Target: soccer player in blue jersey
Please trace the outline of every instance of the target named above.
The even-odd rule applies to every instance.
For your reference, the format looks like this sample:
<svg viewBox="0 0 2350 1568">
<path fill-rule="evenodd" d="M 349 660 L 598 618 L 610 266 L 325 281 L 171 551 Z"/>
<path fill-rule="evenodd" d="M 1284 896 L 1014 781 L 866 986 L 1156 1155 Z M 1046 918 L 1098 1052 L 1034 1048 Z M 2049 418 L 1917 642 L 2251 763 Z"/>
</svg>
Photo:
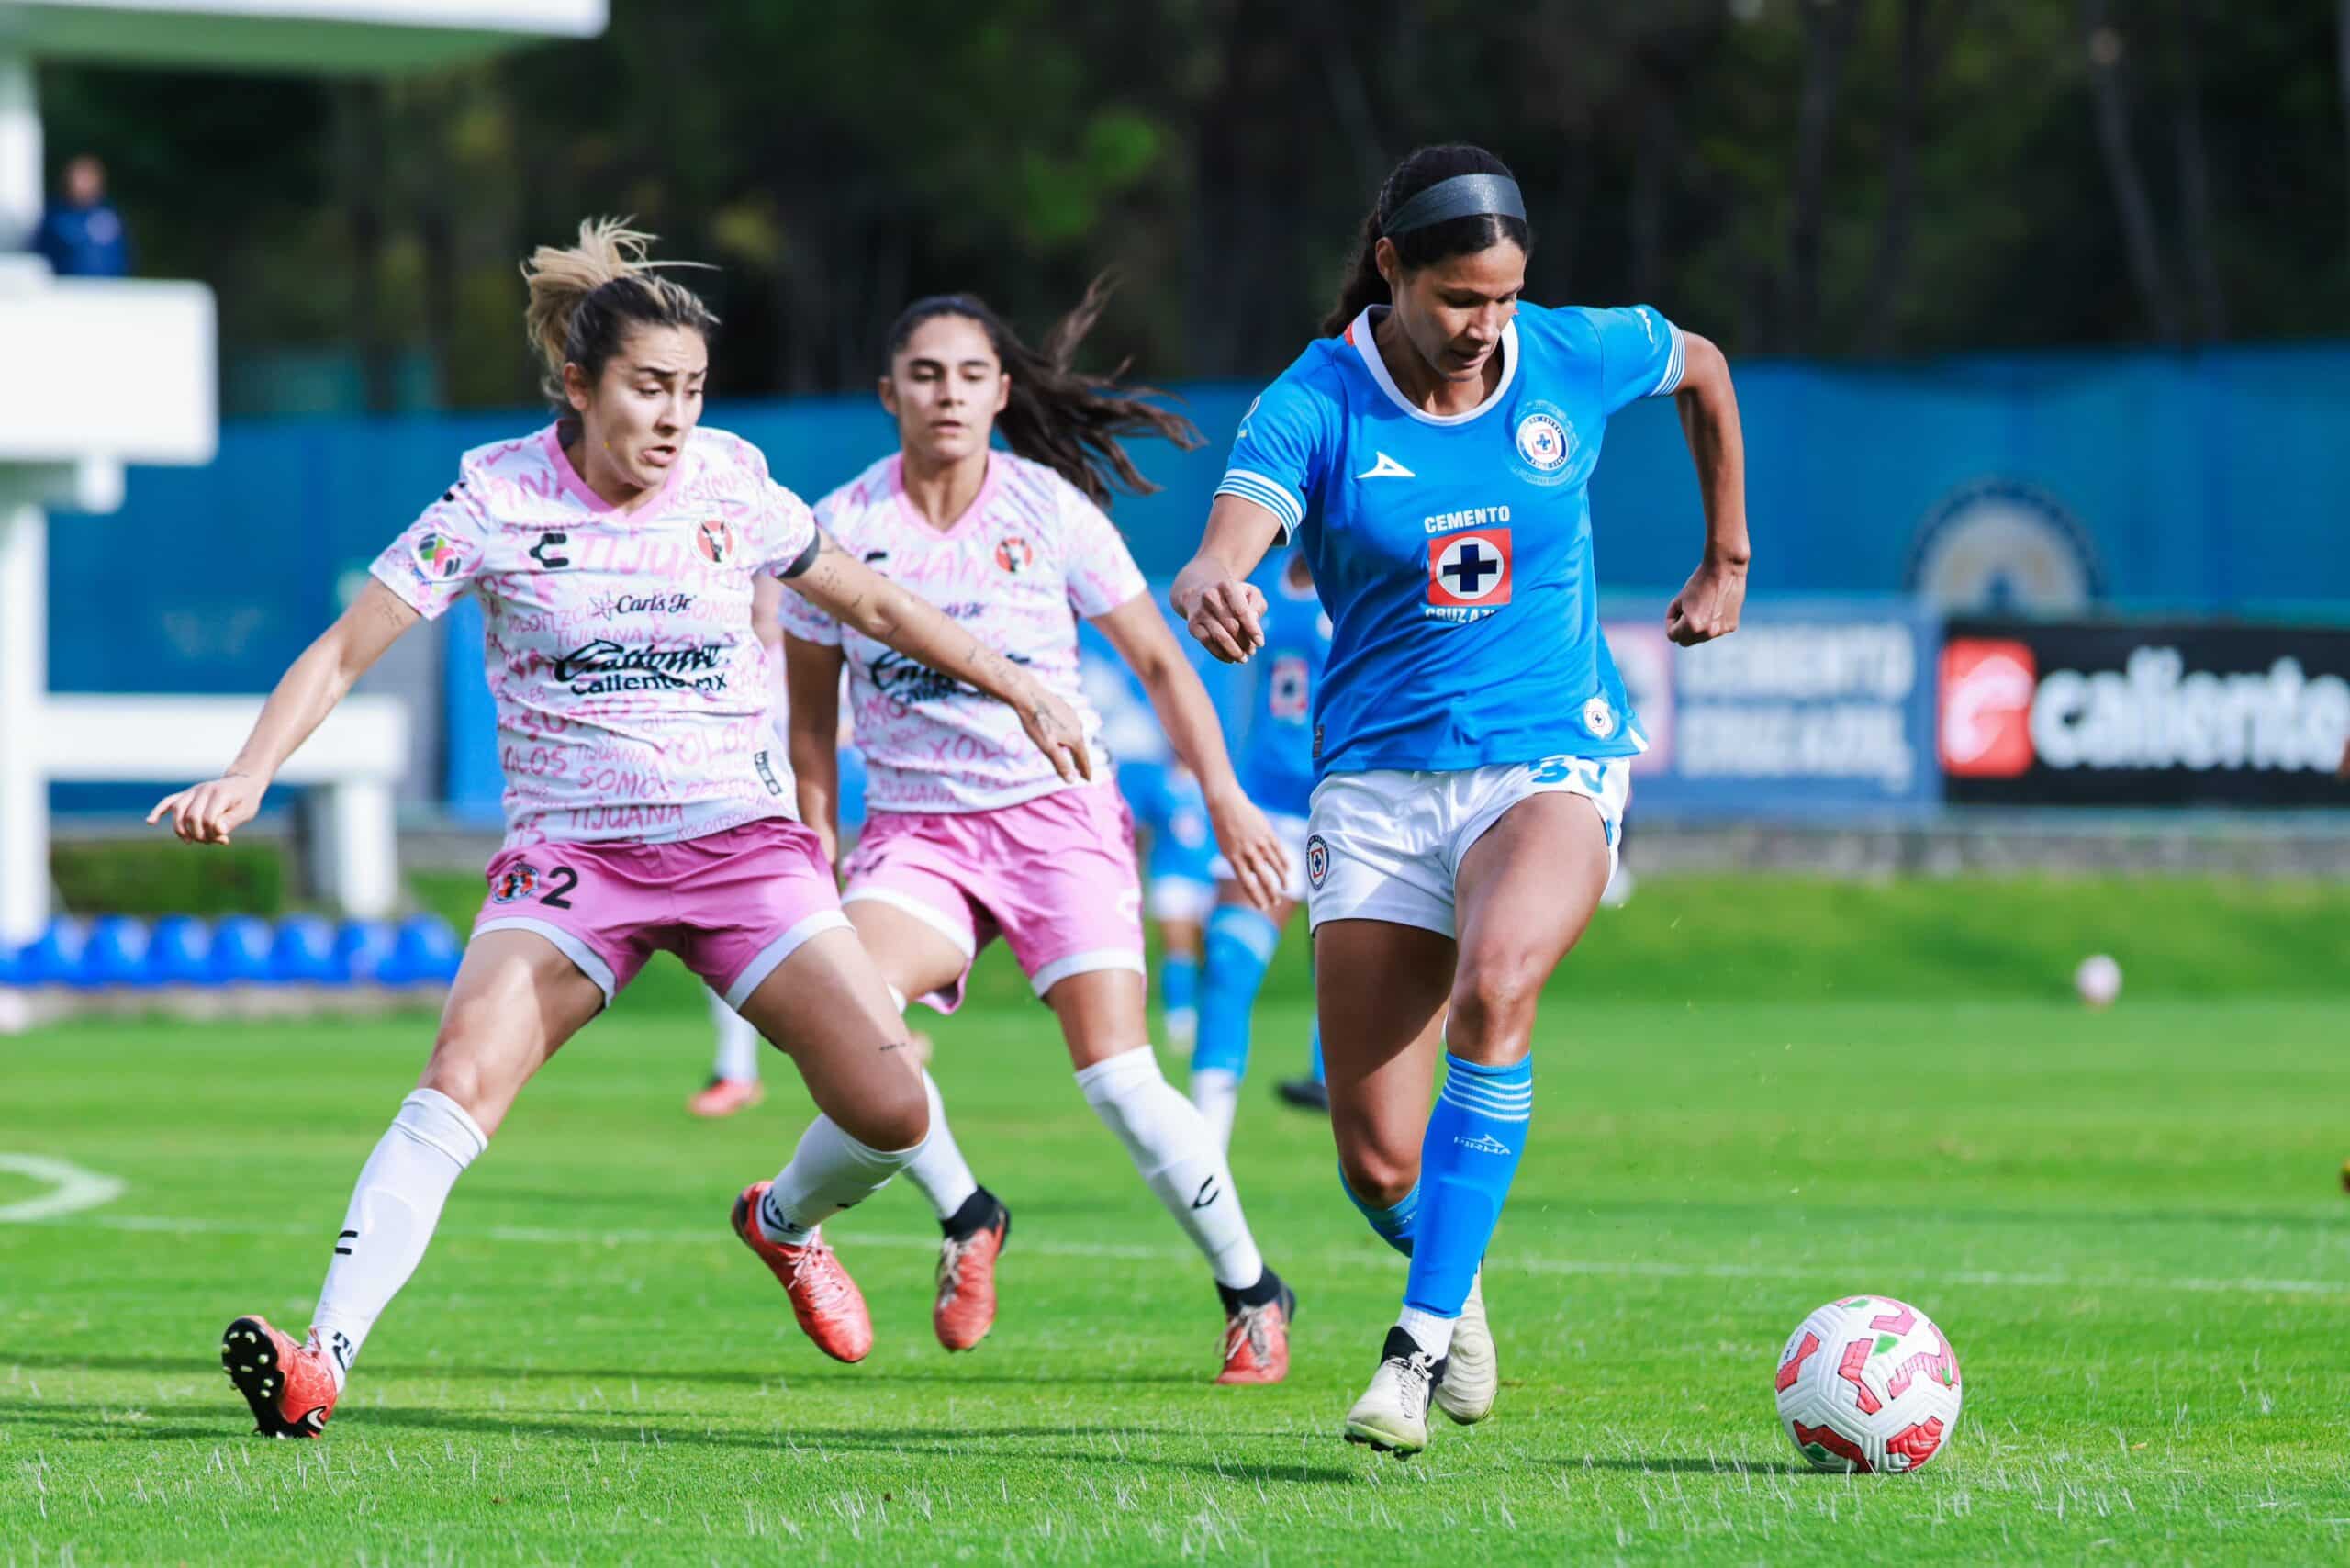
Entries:
<svg viewBox="0 0 2350 1568">
<path fill-rule="evenodd" d="M 1177 578 L 1173 602 L 1195 637 L 1224 660 L 1245 661 L 1265 645 L 1266 597 L 1245 580 L 1270 546 L 1296 534 L 1335 627 L 1329 662 L 1311 715 L 1317 769 L 1305 863 L 1333 1121 L 1346 1190 L 1377 1231 L 1410 1257 L 1404 1305 L 1368 1389 L 1346 1417 L 1347 1438 L 1407 1455 L 1425 1446 L 1430 1401 L 1464 1423 L 1489 1413 L 1497 1380 L 1478 1271 L 1528 1139 L 1533 1092 L 1529 1054 L 1538 995 L 1587 924 L 1609 873 L 1633 756 L 1646 745 L 1598 626 L 1587 485 L 1609 417 L 1642 397 L 1673 397 L 1695 462 L 1707 527 L 1700 562 L 1666 612 L 1669 635 L 1684 645 L 1728 634 L 1738 624 L 1749 565 L 1739 411 L 1723 354 L 1649 308 L 1543 308 L 1520 300 L 1531 238 L 1518 185 L 1491 153 L 1458 145 L 1415 151 L 1385 181 L 1326 330 L 1244 417 L 1197 555 Z M 1439 1057 L 1446 1074 L 1434 1111 L 1428 1105 Z"/>
<path fill-rule="evenodd" d="M 1310 563 L 1303 552 L 1292 552 L 1272 577 L 1261 622 L 1264 639 L 1248 731 L 1238 749 L 1237 770 L 1248 796 L 1268 814 L 1290 858 L 1290 882 L 1283 899 L 1268 910 L 1250 902 L 1228 867 L 1218 864 L 1218 902 L 1207 923 L 1198 1038 L 1192 1056 L 1190 1095 L 1227 1148 L 1250 1050 L 1251 1011 L 1274 952 L 1296 906 L 1306 899 L 1307 811 L 1315 777 L 1309 719 L 1313 693 L 1321 678 L 1330 646 L 1333 623 L 1316 596 Z M 1322 1090 L 1317 1032 L 1315 1043 L 1315 1070 L 1304 1088 Z M 1301 1098 L 1298 1086 L 1284 1084 L 1284 1097 Z"/>
</svg>

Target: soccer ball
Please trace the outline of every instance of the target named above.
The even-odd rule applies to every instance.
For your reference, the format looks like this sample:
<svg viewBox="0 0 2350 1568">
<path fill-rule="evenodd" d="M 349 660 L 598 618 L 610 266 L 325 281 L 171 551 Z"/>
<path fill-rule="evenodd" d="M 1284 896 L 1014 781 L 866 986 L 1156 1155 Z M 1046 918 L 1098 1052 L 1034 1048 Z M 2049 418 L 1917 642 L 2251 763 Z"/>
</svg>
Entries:
<svg viewBox="0 0 2350 1568">
<path fill-rule="evenodd" d="M 2111 1005 L 2118 998 L 2122 985 L 2121 970 L 2117 961 L 2109 955 L 2098 954 L 2084 959 L 2076 970 L 2075 980 L 2076 993 L 2087 1005 L 2099 1009 Z"/>
<path fill-rule="evenodd" d="M 1836 1473 L 1910 1472 L 1924 1466 L 1945 1446 L 1959 1420 L 1963 1394 L 1957 1360 L 1941 1330 L 1915 1307 L 1885 1296 L 1853 1296 L 1818 1308 L 1796 1328 L 1781 1354 L 1774 1381 L 1778 1416 L 1799 1452 L 1817 1469 Z"/>
</svg>

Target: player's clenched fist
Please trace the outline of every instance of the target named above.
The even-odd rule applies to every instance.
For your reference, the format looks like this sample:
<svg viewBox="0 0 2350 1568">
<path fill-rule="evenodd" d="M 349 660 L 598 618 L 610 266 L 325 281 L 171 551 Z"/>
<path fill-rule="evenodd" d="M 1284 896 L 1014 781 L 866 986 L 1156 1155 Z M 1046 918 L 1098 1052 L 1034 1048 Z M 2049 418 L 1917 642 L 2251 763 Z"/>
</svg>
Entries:
<svg viewBox="0 0 2350 1568">
<path fill-rule="evenodd" d="M 1668 608 L 1666 618 L 1668 636 L 1675 643 L 1685 647 L 1715 639 L 1734 632 L 1740 622 L 1746 588 L 1747 566 L 1709 557 L 1698 566 Z"/>
</svg>

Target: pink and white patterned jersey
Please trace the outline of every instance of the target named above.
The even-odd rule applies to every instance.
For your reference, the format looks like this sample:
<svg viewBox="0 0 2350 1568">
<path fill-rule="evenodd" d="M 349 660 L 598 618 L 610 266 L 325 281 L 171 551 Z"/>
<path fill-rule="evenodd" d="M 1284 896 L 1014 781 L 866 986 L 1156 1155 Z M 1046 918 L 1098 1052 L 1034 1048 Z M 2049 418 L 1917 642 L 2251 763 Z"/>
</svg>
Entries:
<svg viewBox="0 0 2350 1568">
<path fill-rule="evenodd" d="M 759 450 L 731 433 L 700 426 L 688 438 L 658 495 L 627 513 L 604 503 L 577 477 L 553 428 L 466 453 L 456 483 L 373 563 L 372 574 L 423 615 L 436 618 L 468 590 L 484 605 L 486 678 L 497 709 L 509 846 L 544 840 L 676 841 L 796 812 L 795 791 L 773 720 L 779 700 L 750 619 L 754 575 L 789 576 L 812 561 L 818 540 L 810 509 L 770 477 Z"/>
<path fill-rule="evenodd" d="M 885 458 L 817 503 L 818 522 L 849 554 L 926 600 L 1025 669 L 1077 711 L 1099 780 L 1108 776 L 1109 762 L 1099 742 L 1101 720 L 1080 689 L 1076 620 L 1104 615 L 1147 591 L 1147 584 L 1118 531 L 1102 511 L 1051 467 L 996 450 L 980 492 L 955 525 L 942 532 L 922 516 L 903 492 L 901 457 Z M 1027 739 L 1014 711 L 839 623 L 796 595 L 785 595 L 781 617 L 786 633 L 804 640 L 844 647 L 856 741 L 868 764 L 868 810 L 893 812 L 978 812 L 1020 803 L 1065 787 L 1047 758 Z"/>
</svg>

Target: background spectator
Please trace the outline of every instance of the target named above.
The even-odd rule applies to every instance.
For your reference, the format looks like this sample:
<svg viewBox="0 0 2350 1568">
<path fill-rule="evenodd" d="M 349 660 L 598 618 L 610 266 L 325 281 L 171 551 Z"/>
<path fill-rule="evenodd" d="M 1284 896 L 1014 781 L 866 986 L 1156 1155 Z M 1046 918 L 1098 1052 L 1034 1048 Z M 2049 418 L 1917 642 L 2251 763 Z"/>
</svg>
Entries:
<svg viewBox="0 0 2350 1568">
<path fill-rule="evenodd" d="M 121 216 L 106 196 L 106 170 L 96 156 L 85 153 L 74 156 L 64 167 L 62 182 L 62 199 L 45 213 L 33 243 L 59 276 L 120 277 L 129 271 L 129 247 Z"/>
</svg>

